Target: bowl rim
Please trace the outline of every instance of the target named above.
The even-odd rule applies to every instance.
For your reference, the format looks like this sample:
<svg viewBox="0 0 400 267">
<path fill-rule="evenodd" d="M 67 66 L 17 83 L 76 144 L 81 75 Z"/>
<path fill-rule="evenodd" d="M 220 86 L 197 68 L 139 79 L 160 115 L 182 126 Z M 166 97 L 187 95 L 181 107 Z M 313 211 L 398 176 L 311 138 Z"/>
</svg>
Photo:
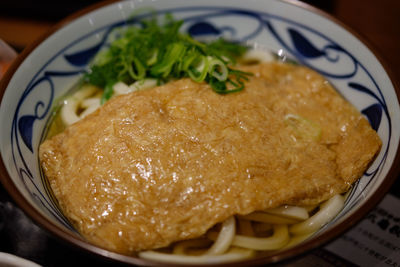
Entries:
<svg viewBox="0 0 400 267">
<path fill-rule="evenodd" d="M 400 172 L 400 142 L 396 148 L 396 153 L 393 163 L 381 184 L 376 190 L 372 196 L 365 201 L 355 212 L 338 224 L 322 233 L 319 237 L 305 242 L 301 245 L 277 253 L 267 257 L 263 256 L 252 258 L 239 262 L 235 262 L 235 266 L 243 266 L 256 265 L 270 263 L 275 263 L 279 261 L 286 261 L 299 256 L 328 242 L 339 236 L 360 220 L 381 201 L 392 185 L 399 176 Z M 141 265 L 164 266 L 176 266 L 180 264 L 167 264 L 125 255 L 110 251 L 89 243 L 82 238 L 74 236 L 55 225 L 38 211 L 35 207 L 28 202 L 17 188 L 7 171 L 2 158 L 0 159 L 0 181 L 10 196 L 16 203 L 21 210 L 35 223 L 61 241 L 71 246 L 80 248 L 92 255 L 96 255 L 101 257 L 105 260 L 112 260 L 124 263 Z M 9 83 L 14 74 L 27 57 L 43 42 L 55 32 L 71 23 L 77 19 L 86 15 L 91 12 L 106 6 L 119 2 L 121 0 L 103 0 L 73 13 L 60 21 L 53 26 L 46 32 L 23 50 L 12 63 L 3 77 L 0 81 L 0 104 L 3 99 L 4 94 Z M 294 0 L 280 0 L 317 14 L 324 18 L 333 22 L 347 31 L 365 45 L 382 66 L 394 87 L 398 104 L 400 99 L 400 90 L 399 83 L 383 57 L 380 54 L 377 48 L 373 46 L 363 34 L 359 33 L 341 21 L 333 15 L 326 12 L 307 3 Z M 226 263 L 219 266 L 227 266 L 233 263 Z M 194 266 L 204 266 L 204 264 L 194 264 Z"/>
</svg>

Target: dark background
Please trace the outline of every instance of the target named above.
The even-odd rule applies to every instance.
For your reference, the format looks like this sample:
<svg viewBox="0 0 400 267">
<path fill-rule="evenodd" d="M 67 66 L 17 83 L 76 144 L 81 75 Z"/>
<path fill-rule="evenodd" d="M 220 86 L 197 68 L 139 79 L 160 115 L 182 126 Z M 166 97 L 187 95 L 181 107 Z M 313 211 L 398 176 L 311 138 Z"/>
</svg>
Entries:
<svg viewBox="0 0 400 267">
<path fill-rule="evenodd" d="M 19 0 L 17 1 L 4 1 L 0 5 L 1 8 L 0 15 L 8 15 L 27 18 L 35 19 L 39 18 L 42 20 L 53 21 L 57 21 L 62 18 L 80 9 L 95 3 L 99 2 L 99 0 L 80 0 L 58 1 L 52 1 L 38 0 L 34 1 L 28 0 Z M 335 1 L 329 0 L 305 0 L 302 2 L 306 2 L 319 7 L 326 10 L 332 10 L 335 5 Z"/>
<path fill-rule="evenodd" d="M 398 81 L 400 77 L 400 0 L 303 0 L 322 9 L 336 17 L 364 38 L 382 59 L 393 79 Z M 74 248 L 54 238 L 31 222 L 16 206 L 4 189 L 0 184 L 0 251 L 11 253 L 34 261 L 45 266 L 72 266 L 76 264 L 82 265 L 115 266 L 115 263 L 105 262 L 85 252 L 81 252 Z M 76 11 L 98 2 L 97 0 L 71 0 L 67 1 L 19 0 L 0 0 L 0 38 L 8 43 L 19 52 L 47 31 L 59 21 Z M 318 263 L 329 267 L 329 253 L 322 248 L 312 251 L 307 255 L 294 261 L 290 265 L 305 266 L 310 263 L 309 259 L 322 256 L 327 261 Z M 390 190 L 392 194 L 400 198 L 400 178 L 395 183 Z M 352 265 L 344 260 L 339 263 L 347 267 Z M 331 266 L 339 264 L 337 261 Z"/>
</svg>

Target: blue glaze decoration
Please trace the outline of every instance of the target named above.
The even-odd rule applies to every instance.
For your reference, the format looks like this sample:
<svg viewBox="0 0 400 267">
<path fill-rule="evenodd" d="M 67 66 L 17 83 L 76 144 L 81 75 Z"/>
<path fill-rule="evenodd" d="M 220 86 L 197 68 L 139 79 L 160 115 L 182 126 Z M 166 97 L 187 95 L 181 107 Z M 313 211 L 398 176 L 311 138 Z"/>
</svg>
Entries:
<svg viewBox="0 0 400 267">
<path fill-rule="evenodd" d="M 100 49 L 102 47 L 102 43 L 98 44 L 85 50 L 72 54 L 66 55 L 64 56 L 67 61 L 72 65 L 81 67 L 82 66 L 86 66 L 89 62 L 96 54 Z"/>
<path fill-rule="evenodd" d="M 121 22 L 115 24 L 110 27 L 103 36 L 99 43 L 80 51 L 72 53 L 73 54 L 64 54 L 64 57 L 68 63 L 74 66 L 80 67 L 84 67 L 88 65 L 90 61 L 96 54 L 102 48 L 106 42 L 108 37 L 112 30 L 118 27 L 129 24 L 137 23 L 138 22 L 135 18 L 133 20 Z"/>
<path fill-rule="evenodd" d="M 70 76 L 79 74 L 83 71 L 61 72 L 48 71 L 44 73 L 44 77 L 40 79 L 35 83 L 33 84 L 29 91 L 33 91 L 36 87 L 46 81 L 50 87 L 49 89 L 51 93 L 49 103 L 46 104 L 42 101 L 38 101 L 35 106 L 34 113 L 33 115 L 25 115 L 21 116 L 18 120 L 18 129 L 21 136 L 22 140 L 28 149 L 33 153 L 32 139 L 33 135 L 33 126 L 36 120 L 42 120 L 47 114 L 51 107 L 51 104 L 53 100 L 54 88 L 54 84 L 51 78 L 52 76 L 57 77 Z M 40 115 L 39 108 L 46 108 Z M 25 97 L 20 99 L 25 100 Z"/>
<path fill-rule="evenodd" d="M 32 141 L 35 122 L 44 120 L 49 113 L 54 99 L 54 90 L 55 92 L 53 77 L 67 77 L 80 75 L 83 70 L 78 70 L 74 71 L 44 71 L 42 76 L 35 80 L 39 75 L 35 75 L 35 78 L 28 84 L 27 88 L 22 95 L 17 105 L 13 120 L 11 136 L 12 156 L 16 169 L 23 184 L 34 200 L 39 199 L 43 207 L 69 229 L 74 230 L 68 221 L 59 210 L 56 203 L 45 196 L 45 193 L 40 190 L 40 187 L 35 180 L 31 170 L 28 165 L 23 153 L 23 145 L 30 150 L 33 154 L 37 154 L 37 147 L 33 147 L 33 143 Z M 50 94 L 46 94 L 46 100 L 41 99 L 36 102 L 32 114 L 19 115 L 21 109 L 28 100 L 29 96 L 40 86 L 48 90 Z M 34 191 L 29 190 L 30 187 L 34 187 Z"/>
<path fill-rule="evenodd" d="M 319 57 L 324 56 L 326 55 L 324 51 L 321 51 L 314 46 L 310 41 L 297 31 L 292 28 L 288 28 L 288 32 L 297 51 L 299 53 L 304 57 L 309 58 L 315 58 Z"/>
<path fill-rule="evenodd" d="M 328 78 L 339 79 L 346 79 L 351 78 L 355 76 L 357 72 L 359 67 L 359 63 L 356 58 L 347 51 L 324 35 L 313 30 L 308 27 L 304 26 L 303 30 L 307 30 L 312 33 L 316 34 L 317 36 L 325 38 L 329 43 L 329 44 L 323 47 L 320 51 L 324 51 L 319 58 L 324 57 L 328 61 L 334 63 L 338 63 L 340 59 L 340 56 L 349 58 L 353 63 L 353 70 L 343 74 L 336 74 L 329 71 L 321 68 L 314 65 L 312 61 L 316 57 L 306 57 L 301 53 L 294 47 L 284 41 L 283 37 L 279 35 L 275 28 L 269 20 L 264 20 L 265 25 L 266 27 L 277 41 L 278 41 L 287 52 L 292 55 L 302 64 L 310 68 L 315 70 L 324 76 Z M 334 52 L 338 54 L 335 57 L 328 52 Z M 296 38 L 307 40 L 304 36 Z M 301 35 L 299 31 L 297 31 L 297 35 Z"/>
<path fill-rule="evenodd" d="M 379 128 L 382 117 L 382 108 L 380 104 L 374 104 L 362 110 L 362 114 L 366 115 L 372 127 L 376 132 Z"/>
<path fill-rule="evenodd" d="M 37 119 L 36 116 L 28 115 L 21 117 L 18 122 L 18 128 L 21 135 L 21 137 L 23 141 L 30 151 L 33 152 L 32 144 L 33 130 L 33 125 L 36 119 Z"/>
<path fill-rule="evenodd" d="M 349 82 L 347 85 L 355 90 L 362 92 L 374 98 L 378 103 L 373 104 L 369 107 L 365 108 L 360 112 L 365 115 L 366 115 L 370 123 L 372 128 L 376 131 L 378 131 L 382 118 L 382 110 L 385 109 L 386 116 L 387 115 L 389 115 L 386 106 L 380 99 L 373 91 L 362 85 L 358 83 L 353 82 Z"/>
<path fill-rule="evenodd" d="M 193 24 L 189 27 L 188 32 L 191 36 L 212 35 L 220 35 L 221 33 L 221 31 L 215 27 L 210 23 L 206 22 L 198 22 Z"/>
</svg>

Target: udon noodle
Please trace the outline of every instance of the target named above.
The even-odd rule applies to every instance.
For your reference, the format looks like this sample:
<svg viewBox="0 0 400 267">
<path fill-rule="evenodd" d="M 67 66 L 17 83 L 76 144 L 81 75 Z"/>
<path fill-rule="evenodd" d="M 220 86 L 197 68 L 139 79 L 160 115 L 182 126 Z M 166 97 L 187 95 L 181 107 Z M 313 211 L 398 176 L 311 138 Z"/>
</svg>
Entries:
<svg viewBox="0 0 400 267">
<path fill-rule="evenodd" d="M 179 242 L 173 245 L 169 252 L 159 251 L 149 251 L 139 252 L 139 256 L 143 258 L 165 262 L 186 263 L 219 263 L 244 259 L 255 255 L 256 251 L 274 251 L 289 248 L 298 244 L 311 236 L 313 233 L 321 228 L 335 217 L 343 207 L 344 203 L 344 196 L 340 195 L 335 196 L 315 207 L 309 207 L 283 206 L 279 208 L 262 211 L 258 211 L 244 216 L 234 216 L 227 219 L 216 229 L 210 230 L 205 236 L 200 239 Z"/>
</svg>

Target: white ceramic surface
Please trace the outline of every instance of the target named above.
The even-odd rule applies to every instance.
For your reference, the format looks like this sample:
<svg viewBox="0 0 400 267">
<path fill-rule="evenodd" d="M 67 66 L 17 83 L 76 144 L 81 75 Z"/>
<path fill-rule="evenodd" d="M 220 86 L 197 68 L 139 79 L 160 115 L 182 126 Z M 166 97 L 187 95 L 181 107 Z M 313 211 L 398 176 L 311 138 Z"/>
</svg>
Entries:
<svg viewBox="0 0 400 267">
<path fill-rule="evenodd" d="M 18 257 L 14 255 L 2 252 L 0 252 L 0 266 L 7 267 L 22 267 L 20 266 L 29 267 L 39 267 L 41 266 L 31 261 Z"/>
<path fill-rule="evenodd" d="M 399 144 L 400 120 L 399 104 L 395 89 L 383 66 L 367 46 L 348 31 L 340 24 L 328 19 L 325 15 L 292 2 L 252 0 L 200 0 L 164 0 L 152 1 L 135 0 L 116 3 L 91 12 L 60 28 L 33 49 L 31 53 L 23 56 L 23 60 L 14 73 L 10 74 L 0 109 L 0 146 L 2 159 L 9 176 L 5 178 L 12 188 L 30 204 L 22 208 L 33 216 L 40 215 L 40 223 L 46 226 L 52 223 L 56 226 L 50 229 L 54 234 L 64 233 L 72 235 L 71 240 L 78 236 L 50 197 L 38 164 L 38 147 L 42 139 L 53 101 L 66 92 L 80 77 L 91 57 L 104 44 L 111 29 L 125 24 L 132 13 L 143 7 L 152 7 L 162 14 L 169 12 L 173 14 L 175 18 L 184 20 L 183 30 L 187 31 L 197 37 L 204 35 L 221 36 L 271 50 L 295 59 L 323 74 L 338 90 L 346 98 L 368 117 L 372 125 L 378 132 L 383 142 L 382 150 L 367 172 L 355 185 L 342 212 L 320 232 L 345 222 L 362 206 L 366 212 L 365 203 L 374 195 L 385 180 L 395 160 Z"/>
</svg>

